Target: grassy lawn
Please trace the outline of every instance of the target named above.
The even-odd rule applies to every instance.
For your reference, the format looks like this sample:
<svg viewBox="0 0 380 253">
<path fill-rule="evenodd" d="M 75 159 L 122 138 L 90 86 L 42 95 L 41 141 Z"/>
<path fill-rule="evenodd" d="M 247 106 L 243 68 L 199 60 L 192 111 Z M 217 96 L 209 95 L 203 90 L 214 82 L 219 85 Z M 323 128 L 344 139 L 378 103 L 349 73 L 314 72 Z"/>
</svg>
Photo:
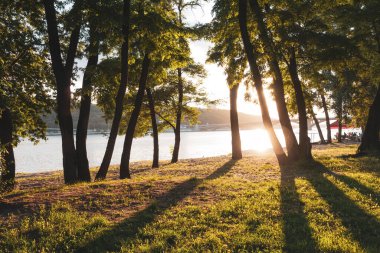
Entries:
<svg viewBox="0 0 380 253">
<path fill-rule="evenodd" d="M 355 153 L 356 146 L 334 144 L 313 151 L 317 162 L 300 164 L 289 168 L 279 168 L 272 154 L 250 154 L 240 161 L 232 161 L 225 157 L 184 160 L 175 165 L 165 164 L 159 169 L 150 169 L 148 163 L 136 163 L 133 167 L 133 180 L 117 180 L 117 169 L 113 168 L 108 181 L 68 186 L 62 185 L 62 174 L 58 172 L 34 175 L 18 174 L 18 190 L 0 197 L 0 252 L 288 252 L 380 252 L 380 156 L 370 156 L 355 158 L 349 155 Z"/>
</svg>

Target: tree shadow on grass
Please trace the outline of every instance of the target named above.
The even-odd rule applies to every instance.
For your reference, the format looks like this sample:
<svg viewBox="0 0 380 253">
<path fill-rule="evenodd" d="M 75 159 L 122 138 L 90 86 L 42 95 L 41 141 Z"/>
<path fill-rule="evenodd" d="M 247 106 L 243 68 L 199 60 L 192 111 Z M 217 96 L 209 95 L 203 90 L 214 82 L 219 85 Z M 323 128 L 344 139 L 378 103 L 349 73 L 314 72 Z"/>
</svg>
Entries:
<svg viewBox="0 0 380 253">
<path fill-rule="evenodd" d="M 212 180 L 221 177 L 229 172 L 237 161 L 234 160 L 230 160 L 204 179 L 191 178 L 179 184 L 155 200 L 155 201 L 142 211 L 138 212 L 129 218 L 116 225 L 110 229 L 103 232 L 96 238 L 88 242 L 83 246 L 75 251 L 78 252 L 100 252 L 119 251 L 123 244 L 124 244 L 136 236 L 140 229 L 153 222 L 156 218 L 167 210 L 176 205 L 186 197 L 201 183 L 205 180 Z"/>
<path fill-rule="evenodd" d="M 352 236 L 366 252 L 379 252 L 380 248 L 380 223 L 376 218 L 365 211 L 352 200 L 333 183 L 327 179 L 324 175 L 325 174 L 333 175 L 338 179 L 354 187 L 366 195 L 370 193 L 371 195 L 371 190 L 367 188 L 355 180 L 345 176 L 338 175 L 330 171 L 322 164 L 318 162 L 314 162 L 312 168 L 316 172 L 310 174 L 307 178 L 314 188 L 329 205 L 334 215 L 340 219 L 342 223 L 349 231 Z"/>
<path fill-rule="evenodd" d="M 356 190 L 362 194 L 363 195 L 367 196 L 373 200 L 376 204 L 380 204 L 380 194 L 376 192 L 372 189 L 364 185 L 357 180 L 351 177 L 345 176 L 347 175 L 338 174 L 325 168 L 321 168 L 324 170 L 324 173 L 328 174 L 334 177 L 340 181 L 344 183 L 349 187 Z M 319 163 L 318 164 L 319 167 L 324 166 Z"/>
<path fill-rule="evenodd" d="M 283 219 L 283 229 L 285 244 L 283 251 L 288 252 L 317 252 L 317 246 L 304 211 L 304 204 L 301 200 L 296 188 L 295 179 L 298 175 L 294 168 L 281 167 L 281 181 L 280 190 L 281 202 L 280 207 Z"/>
</svg>

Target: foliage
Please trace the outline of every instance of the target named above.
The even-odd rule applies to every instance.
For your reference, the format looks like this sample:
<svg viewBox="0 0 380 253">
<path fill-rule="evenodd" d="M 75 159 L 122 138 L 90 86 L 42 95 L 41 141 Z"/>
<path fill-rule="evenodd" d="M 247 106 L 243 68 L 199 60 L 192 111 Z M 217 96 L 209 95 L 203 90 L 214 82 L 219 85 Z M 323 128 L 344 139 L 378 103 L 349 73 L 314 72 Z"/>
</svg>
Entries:
<svg viewBox="0 0 380 253">
<path fill-rule="evenodd" d="M 51 71 L 49 71 L 48 54 L 42 44 L 42 37 L 38 31 L 43 26 L 41 22 L 41 9 L 33 4 L 21 4 L 20 1 L 2 1 L 0 4 L 0 32 L 2 39 L 0 43 L 1 52 L 0 53 L 0 115 L 6 107 L 11 111 L 14 127 L 13 136 L 15 146 L 22 138 L 27 138 L 36 143 L 40 139 L 45 137 L 46 126 L 40 117 L 46 115 L 52 108 L 53 104 L 50 89 L 52 81 Z"/>
</svg>

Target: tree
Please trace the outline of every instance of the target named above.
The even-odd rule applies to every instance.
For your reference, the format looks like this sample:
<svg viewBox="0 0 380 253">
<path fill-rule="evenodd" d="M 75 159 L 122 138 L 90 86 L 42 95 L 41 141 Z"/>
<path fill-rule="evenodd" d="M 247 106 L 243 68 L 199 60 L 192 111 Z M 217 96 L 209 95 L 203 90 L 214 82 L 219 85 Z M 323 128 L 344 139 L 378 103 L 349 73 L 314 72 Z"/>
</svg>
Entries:
<svg viewBox="0 0 380 253">
<path fill-rule="evenodd" d="M 261 73 L 258 63 L 257 52 L 251 42 L 250 37 L 247 26 L 247 0 L 239 0 L 239 22 L 241 35 L 250 68 L 257 92 L 259 100 L 263 122 L 266 129 L 269 135 L 272 145 L 274 151 L 277 159 L 280 165 L 284 165 L 288 163 L 288 158 L 283 149 L 275 133 L 269 112 L 266 102 L 263 89 L 263 85 Z"/>
<path fill-rule="evenodd" d="M 144 59 L 143 60 L 141 73 L 138 90 L 136 96 L 132 113 L 129 119 L 128 126 L 126 133 L 121 160 L 120 167 L 120 179 L 131 178 L 130 173 L 129 166 L 130 156 L 134 134 L 140 112 L 142 106 L 149 70 L 150 62 L 149 53 L 145 53 Z"/>
<path fill-rule="evenodd" d="M 241 159 L 242 155 L 237 106 L 237 99 L 239 86 L 244 77 L 244 72 L 247 66 L 247 61 L 243 47 L 241 44 L 238 22 L 238 14 L 236 8 L 230 8 L 232 4 L 225 1 L 217 1 L 214 7 L 214 17 L 210 29 L 210 40 L 214 44 L 212 49 L 210 49 L 208 53 L 209 57 L 208 61 L 218 63 L 218 65 L 223 67 L 227 76 L 227 82 L 229 87 L 230 105 L 230 119 L 232 143 L 232 159 Z"/>
<path fill-rule="evenodd" d="M 137 61 L 139 56 L 144 55 L 142 62 L 141 77 L 140 76 L 139 86 L 135 100 L 133 110 L 129 120 L 125 138 L 120 168 L 120 178 L 130 178 L 129 166 L 131 149 L 135 130 L 143 101 L 144 92 L 145 92 L 148 75 L 148 71 L 149 65 L 155 65 L 160 62 L 168 62 L 167 68 L 172 70 L 175 66 L 177 70 L 186 64 L 188 52 L 183 50 L 183 46 L 176 38 L 180 38 L 183 31 L 181 24 L 175 21 L 176 14 L 172 9 L 171 3 L 157 2 L 159 3 L 142 2 L 137 5 L 137 17 L 140 32 L 136 34 L 135 52 Z M 183 80 L 181 77 L 177 87 L 183 85 Z M 183 98 L 183 94 L 178 95 Z M 177 118 L 178 120 L 178 111 Z"/>
<path fill-rule="evenodd" d="M 146 92 L 150 114 L 152 125 L 152 133 L 154 141 L 153 159 L 152 164 L 152 168 L 158 168 L 159 166 L 159 146 L 158 131 L 159 133 L 158 126 L 156 116 L 156 112 L 154 99 L 152 93 L 151 88 L 146 88 Z"/>
<path fill-rule="evenodd" d="M 180 121 L 186 119 L 187 123 L 194 124 L 196 123 L 200 112 L 195 106 L 203 105 L 205 106 L 217 103 L 217 101 L 212 101 L 207 98 L 207 94 L 199 87 L 203 78 L 206 76 L 205 71 L 202 65 L 193 62 L 181 69 L 181 70 L 187 78 L 183 77 L 182 82 L 183 89 L 182 90 L 181 117 Z M 178 81 L 178 70 L 169 69 L 167 72 L 166 77 L 162 79 L 160 83 L 156 88 L 154 93 L 155 99 L 158 105 L 156 111 L 156 113 L 163 122 L 173 130 L 175 136 L 177 136 L 177 141 L 180 136 L 178 136 L 179 131 L 177 126 L 178 122 L 178 113 L 177 115 L 179 101 L 178 97 L 179 95 L 177 87 Z M 172 157 L 172 161 L 178 159 L 179 149 L 173 149 Z"/>
<path fill-rule="evenodd" d="M 39 29 L 43 26 L 43 21 L 40 17 L 41 12 L 41 8 L 32 3 L 28 3 L 21 5 L 13 1 L 2 1 L 0 4 L 0 33 L 2 38 L 0 45 L 2 49 L 0 52 L 0 145 L 0 191 L 5 190 L 11 190 L 14 186 L 15 181 L 16 165 L 13 149 L 22 139 L 28 139 L 36 143 L 41 139 L 46 139 L 46 126 L 41 117 L 50 112 L 53 106 L 53 101 L 51 97 L 51 90 L 49 85 L 52 80 L 52 75 L 50 71 L 46 71 L 49 65 L 47 58 L 46 48 L 42 46 L 42 37 Z"/>
<path fill-rule="evenodd" d="M 96 28 L 93 23 L 90 27 L 90 34 L 88 50 L 88 60 L 86 68 L 84 72 L 83 83 L 81 93 L 81 97 L 80 110 L 76 134 L 76 156 L 78 164 L 78 181 L 91 181 L 91 178 L 89 168 L 89 164 L 87 156 L 87 150 L 86 146 L 87 132 L 90 113 L 91 104 L 91 100 L 92 80 L 93 72 L 98 62 L 99 54 L 99 42 L 97 36 Z"/>
<path fill-rule="evenodd" d="M 91 180 L 87 155 L 87 149 L 86 145 L 88 125 L 89 121 L 93 90 L 94 88 L 94 78 L 97 68 L 99 55 L 106 56 L 114 49 L 120 36 L 118 33 L 114 33 L 114 28 L 119 25 L 119 19 L 120 15 L 117 10 L 119 6 L 120 1 L 109 1 L 95 0 L 97 1 L 86 2 L 84 19 L 85 23 L 83 35 L 87 46 L 85 51 L 87 59 L 87 65 L 84 71 L 82 86 L 83 87 L 76 92 L 80 97 L 80 110 L 76 132 L 76 156 L 78 164 L 78 181 L 89 181 Z"/>
<path fill-rule="evenodd" d="M 274 47 L 268 31 L 267 25 L 264 20 L 264 15 L 260 6 L 256 0 L 249 0 L 250 6 L 254 14 L 262 44 L 263 44 L 264 50 L 268 57 L 268 61 L 271 71 L 273 75 L 273 83 L 274 95 L 281 125 L 285 139 L 287 149 L 288 153 L 289 162 L 296 161 L 299 157 L 299 149 L 298 145 L 290 120 L 285 100 L 283 77 L 280 67 L 278 58 L 277 53 Z"/>
<path fill-rule="evenodd" d="M 76 154 L 73 133 L 73 122 L 70 108 L 71 106 L 71 81 L 73 74 L 74 61 L 75 61 L 82 23 L 82 16 L 83 0 L 76 0 L 71 10 L 68 15 L 72 22 L 70 22 L 71 31 L 68 45 L 65 53 L 66 57 L 65 63 L 63 62 L 62 53 L 62 44 L 60 40 L 56 10 L 54 4 L 55 0 L 43 0 L 45 15 L 47 26 L 48 43 L 49 47 L 53 72 L 54 72 L 57 95 L 56 94 L 58 120 L 61 132 L 63 157 L 63 166 L 65 183 L 73 183 L 77 181 L 78 175 L 78 168 L 76 158 Z"/>
<path fill-rule="evenodd" d="M 128 71 L 129 49 L 130 32 L 131 6 L 131 0 L 124 0 L 123 9 L 123 17 L 122 32 L 123 40 L 121 48 L 121 80 L 120 84 L 115 101 L 116 105 L 109 138 L 107 144 L 106 150 L 100 167 L 98 172 L 96 176 L 96 180 L 102 180 L 106 177 L 111 160 L 121 119 L 123 110 L 123 105 L 124 97 L 126 92 L 128 81 Z"/>
<path fill-rule="evenodd" d="M 171 162 L 175 164 L 178 160 L 180 146 L 181 136 L 181 125 L 183 109 L 184 90 L 183 79 L 183 71 L 181 66 L 177 68 L 177 73 L 178 79 L 177 83 L 178 99 L 178 107 L 176 111 L 176 119 L 174 132 L 175 134 L 175 142 L 173 150 Z M 182 0 L 174 0 L 173 4 L 177 11 L 177 21 L 180 27 L 184 26 L 183 18 L 184 11 L 188 8 L 193 8 L 200 5 L 200 0 L 188 0 L 190 1 Z M 192 60 L 189 58 L 190 53 L 188 41 L 192 34 L 187 32 L 188 33 L 183 33 L 179 36 L 178 41 L 181 49 L 188 59 L 184 62 L 189 62 Z"/>
</svg>

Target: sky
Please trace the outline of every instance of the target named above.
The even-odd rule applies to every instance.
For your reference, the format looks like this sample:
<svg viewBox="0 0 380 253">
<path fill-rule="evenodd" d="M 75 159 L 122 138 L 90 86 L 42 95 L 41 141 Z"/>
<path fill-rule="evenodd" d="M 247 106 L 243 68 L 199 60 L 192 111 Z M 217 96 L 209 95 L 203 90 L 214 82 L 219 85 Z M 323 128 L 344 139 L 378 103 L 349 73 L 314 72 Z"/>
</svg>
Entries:
<svg viewBox="0 0 380 253">
<path fill-rule="evenodd" d="M 203 83 L 203 87 L 207 92 L 210 99 L 215 99 L 222 100 L 225 102 L 218 105 L 217 108 L 229 109 L 229 91 L 223 68 L 216 64 L 206 63 L 207 57 L 207 52 L 212 45 L 211 41 L 202 40 L 198 41 L 192 41 L 190 45 L 192 56 L 197 62 L 203 63 L 208 74 Z M 204 24 L 210 22 L 212 19 L 212 9 L 213 3 L 209 2 L 203 2 L 202 8 L 188 9 L 185 13 L 185 21 L 190 25 L 194 25 L 198 23 Z M 244 113 L 256 115 L 261 115 L 259 104 L 252 102 L 248 102 L 244 100 L 244 95 L 246 91 L 246 87 L 241 83 L 239 90 L 238 99 L 238 110 Z M 275 103 L 272 98 L 269 91 L 265 90 L 268 107 L 273 118 L 277 118 L 277 112 Z M 250 93 L 254 95 L 254 90 L 250 89 Z"/>
</svg>

